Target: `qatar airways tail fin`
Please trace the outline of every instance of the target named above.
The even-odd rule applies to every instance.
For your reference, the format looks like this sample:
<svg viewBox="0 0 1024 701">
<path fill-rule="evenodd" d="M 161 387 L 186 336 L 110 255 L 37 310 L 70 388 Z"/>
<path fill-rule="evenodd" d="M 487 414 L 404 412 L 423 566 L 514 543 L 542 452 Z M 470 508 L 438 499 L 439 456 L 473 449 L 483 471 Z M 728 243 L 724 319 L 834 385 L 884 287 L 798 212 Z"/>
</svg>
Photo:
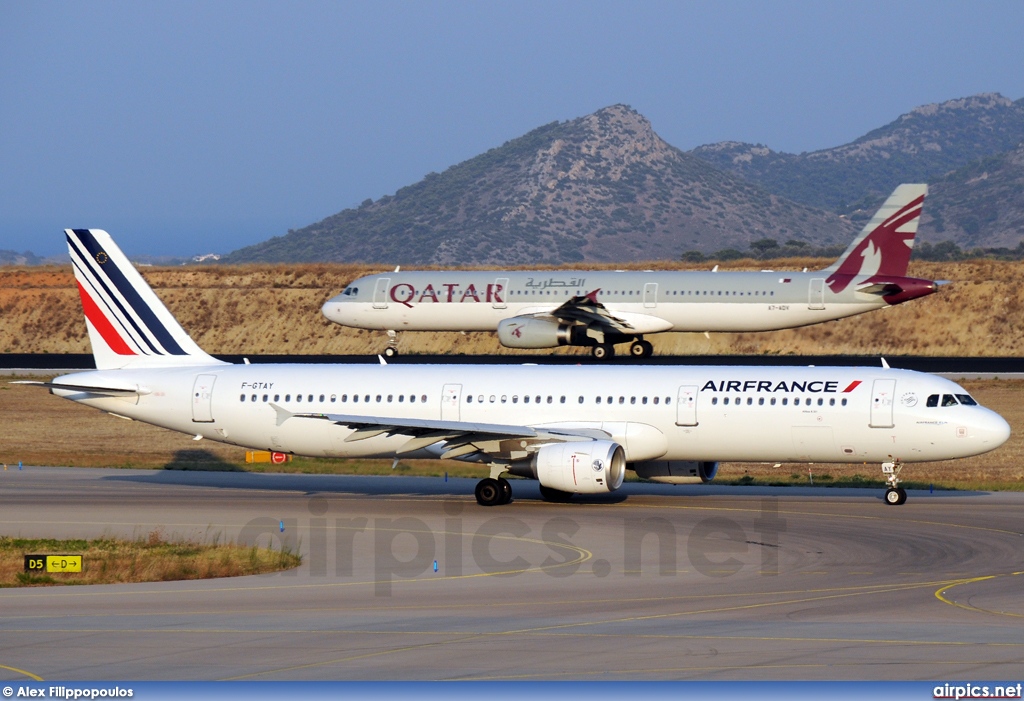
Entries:
<svg viewBox="0 0 1024 701">
<path fill-rule="evenodd" d="M 926 184 L 903 184 L 898 186 L 840 258 L 824 271 L 843 276 L 906 276 L 910 257 L 928 187 Z"/>
<path fill-rule="evenodd" d="M 67 240 L 97 369 L 220 365 L 225 364 L 204 352 L 189 336 L 106 232 L 98 229 L 65 229 Z"/>
</svg>

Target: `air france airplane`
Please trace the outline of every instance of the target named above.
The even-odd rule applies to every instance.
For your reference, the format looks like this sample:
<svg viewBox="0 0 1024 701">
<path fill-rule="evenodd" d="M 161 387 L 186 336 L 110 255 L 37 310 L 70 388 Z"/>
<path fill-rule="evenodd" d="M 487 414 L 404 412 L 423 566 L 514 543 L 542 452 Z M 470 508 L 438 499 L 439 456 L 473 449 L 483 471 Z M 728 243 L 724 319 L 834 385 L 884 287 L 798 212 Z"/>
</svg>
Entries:
<svg viewBox="0 0 1024 701">
<path fill-rule="evenodd" d="M 384 355 L 397 355 L 396 331 L 497 331 L 500 342 L 510 348 L 535 349 L 566 345 L 589 346 L 595 359 L 612 358 L 616 344 L 629 342 L 632 357 L 650 357 L 654 347 L 643 336 L 663 332 L 751 332 L 792 328 L 848 317 L 932 294 L 938 289 L 935 281 L 906 277 L 912 247 L 928 186 L 906 183 L 896 189 L 838 261 L 824 270 L 811 272 L 717 272 L 677 271 L 401 271 L 358 278 L 322 306 L 322 313 L 333 322 L 354 328 L 386 330 L 390 339 Z"/>
<path fill-rule="evenodd" d="M 889 485 L 885 500 L 898 505 L 907 499 L 898 477 L 903 463 L 952 459 L 988 452 L 1008 440 L 1009 424 L 951 381 L 925 374 L 886 368 L 524 366 L 362 365 L 229 364 L 209 356 L 194 343 L 104 230 L 65 230 L 97 370 L 64 375 L 44 384 L 53 394 L 109 413 L 207 439 L 254 449 L 321 457 L 448 458 L 477 463 L 490 474 L 474 490 L 481 506 L 509 503 L 513 492 L 506 474 L 536 479 L 546 500 L 562 501 L 576 494 L 601 494 L 620 488 L 627 468 L 650 480 L 676 484 L 710 482 L 722 461 L 760 462 L 881 463 Z"/>
</svg>

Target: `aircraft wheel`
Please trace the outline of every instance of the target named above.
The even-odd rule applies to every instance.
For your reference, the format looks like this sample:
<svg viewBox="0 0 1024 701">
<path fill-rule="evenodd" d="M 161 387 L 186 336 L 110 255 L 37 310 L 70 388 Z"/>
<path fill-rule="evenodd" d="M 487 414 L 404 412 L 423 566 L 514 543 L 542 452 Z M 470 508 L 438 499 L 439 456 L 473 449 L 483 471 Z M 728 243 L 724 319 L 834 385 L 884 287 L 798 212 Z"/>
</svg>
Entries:
<svg viewBox="0 0 1024 701">
<path fill-rule="evenodd" d="M 509 481 L 504 478 L 498 478 L 497 481 L 502 493 L 500 504 L 507 504 L 511 502 L 513 497 L 512 487 Z"/>
<path fill-rule="evenodd" d="M 900 488 L 890 488 L 886 490 L 885 496 L 885 500 L 888 505 L 902 505 L 906 500 L 906 493 L 904 489 Z"/>
<path fill-rule="evenodd" d="M 399 354 L 398 349 L 393 347 L 389 346 L 382 352 L 385 357 L 392 358 Z"/>
<path fill-rule="evenodd" d="M 649 341 L 641 340 L 637 340 L 630 347 L 630 353 L 633 358 L 645 358 L 650 357 L 653 353 L 653 346 Z"/>
<path fill-rule="evenodd" d="M 592 347 L 592 357 L 598 360 L 604 360 L 613 358 L 615 354 L 614 346 L 611 344 L 600 344 Z"/>
<path fill-rule="evenodd" d="M 900 498 L 898 504 L 903 505 L 907 500 L 907 494 L 905 489 L 900 486 L 897 490 Z"/>
<path fill-rule="evenodd" d="M 540 485 L 539 487 L 542 498 L 546 501 L 557 503 L 564 503 L 569 501 L 573 495 L 572 493 Z"/>
<path fill-rule="evenodd" d="M 475 494 L 478 504 L 485 506 L 492 506 L 504 503 L 502 500 L 504 492 L 497 479 L 485 478 L 478 483 L 475 489 Z"/>
</svg>

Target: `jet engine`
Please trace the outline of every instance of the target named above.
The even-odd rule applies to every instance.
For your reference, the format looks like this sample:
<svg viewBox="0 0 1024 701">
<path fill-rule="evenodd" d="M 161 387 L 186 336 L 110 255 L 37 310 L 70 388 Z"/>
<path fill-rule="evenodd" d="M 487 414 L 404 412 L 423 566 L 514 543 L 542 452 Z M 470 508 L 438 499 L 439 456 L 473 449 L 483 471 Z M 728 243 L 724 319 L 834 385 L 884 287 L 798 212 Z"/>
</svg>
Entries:
<svg viewBox="0 0 1024 701">
<path fill-rule="evenodd" d="M 708 461 L 647 461 L 634 463 L 631 467 L 639 477 L 656 482 L 671 484 L 694 484 L 707 483 L 713 480 L 717 474 L 719 463 Z"/>
<path fill-rule="evenodd" d="M 537 479 L 545 487 L 568 493 L 592 494 L 613 492 L 622 485 L 626 467 L 624 449 L 614 441 L 596 441 L 568 442 L 544 446 L 536 452 L 529 466 L 531 476 Z"/>
<path fill-rule="evenodd" d="M 574 344 L 573 331 L 575 327 L 553 321 L 526 316 L 507 318 L 499 322 L 497 330 L 499 340 L 506 347 L 527 349 L 548 348 Z"/>
</svg>

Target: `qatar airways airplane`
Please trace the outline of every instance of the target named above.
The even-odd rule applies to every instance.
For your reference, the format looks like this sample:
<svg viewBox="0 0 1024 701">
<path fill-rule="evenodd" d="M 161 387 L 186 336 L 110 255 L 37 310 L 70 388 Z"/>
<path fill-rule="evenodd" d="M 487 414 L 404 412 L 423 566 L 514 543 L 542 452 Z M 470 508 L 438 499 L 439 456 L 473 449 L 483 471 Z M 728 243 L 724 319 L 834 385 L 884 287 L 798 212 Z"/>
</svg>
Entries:
<svg viewBox="0 0 1024 701">
<path fill-rule="evenodd" d="M 568 345 L 589 346 L 595 359 L 612 358 L 616 344 L 631 342 L 629 353 L 637 358 L 650 356 L 654 347 L 643 336 L 663 332 L 751 332 L 792 328 L 848 317 L 932 294 L 937 290 L 937 282 L 905 276 L 927 189 L 922 183 L 899 185 L 837 262 L 822 271 L 774 272 L 674 271 L 399 271 L 358 278 L 321 307 L 325 317 L 344 326 L 388 331 L 389 342 L 384 355 L 397 355 L 396 331 L 497 331 L 500 342 L 507 347 L 533 349 Z"/>
<path fill-rule="evenodd" d="M 620 488 L 627 468 L 650 480 L 677 484 L 708 482 L 715 477 L 719 461 L 764 462 L 881 463 L 889 484 L 885 502 L 900 505 L 907 497 L 898 480 L 902 463 L 951 459 L 985 453 L 1003 444 L 1011 433 L 1007 423 L 953 382 L 927 374 L 886 368 L 703 367 L 513 366 L 407 365 L 361 365 L 229 364 L 209 356 L 194 343 L 107 234 L 99 230 L 65 230 L 97 370 L 64 375 L 43 383 L 53 394 L 117 415 L 207 439 L 249 448 L 320 457 L 450 458 L 479 464 L 489 474 L 474 490 L 481 506 L 509 503 L 513 489 L 504 474 L 537 479 L 545 499 L 559 501 L 577 494 L 603 494 Z"/>
</svg>

